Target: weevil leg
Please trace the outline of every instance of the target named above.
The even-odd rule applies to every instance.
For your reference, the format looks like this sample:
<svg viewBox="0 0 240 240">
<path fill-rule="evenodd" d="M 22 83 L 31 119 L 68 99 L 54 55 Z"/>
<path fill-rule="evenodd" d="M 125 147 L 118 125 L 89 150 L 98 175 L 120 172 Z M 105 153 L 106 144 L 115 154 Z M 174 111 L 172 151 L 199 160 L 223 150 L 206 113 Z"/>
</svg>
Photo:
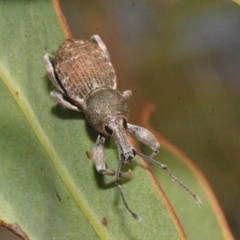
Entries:
<svg viewBox="0 0 240 240">
<path fill-rule="evenodd" d="M 92 41 L 93 41 L 98 44 L 99 47 L 101 48 L 108 58 L 110 61 L 110 56 L 106 46 L 102 40 L 99 35 L 94 35 L 89 39 Z"/>
<path fill-rule="evenodd" d="M 151 132 L 144 128 L 130 124 L 127 124 L 128 130 L 130 132 L 136 136 L 139 140 L 148 146 L 153 150 L 153 152 L 149 157 L 143 154 L 138 152 L 137 154 L 142 157 L 150 164 L 154 163 L 155 164 L 159 167 L 166 171 L 171 179 L 175 182 L 176 182 L 190 194 L 194 199 L 196 203 L 200 206 L 202 205 L 200 198 L 195 194 L 182 182 L 174 175 L 171 172 L 166 165 L 159 162 L 155 160 L 154 159 L 159 152 L 160 145 L 156 138 L 155 137 Z"/>
<path fill-rule="evenodd" d="M 93 149 L 93 160 L 97 171 L 105 175 L 116 176 L 116 172 L 112 170 L 106 168 L 105 159 L 105 150 L 104 148 L 105 138 L 103 135 L 99 134 L 97 140 Z M 117 175 L 121 178 L 127 178 L 127 179 L 131 178 L 131 172 L 121 172 Z"/>
<path fill-rule="evenodd" d="M 159 152 L 160 144 L 152 133 L 146 129 L 142 127 L 130 124 L 127 124 L 127 130 L 131 133 L 135 135 L 137 139 L 146 145 L 150 147 L 153 151 L 153 152 L 150 156 L 150 158 L 154 159 L 157 155 Z"/>
<path fill-rule="evenodd" d="M 127 173 L 125 173 L 121 172 L 121 167 L 123 162 L 121 158 L 118 167 L 117 172 L 107 169 L 106 170 L 105 159 L 105 153 L 104 149 L 105 137 L 100 134 L 99 134 L 95 145 L 93 151 L 93 158 L 97 171 L 102 173 L 103 174 L 114 176 L 114 180 L 115 184 L 118 189 L 123 202 L 126 208 L 129 212 L 136 220 L 140 221 L 141 219 L 138 215 L 131 210 L 128 205 L 124 196 L 121 185 L 119 183 L 119 179 L 122 178 L 130 178 L 131 176 L 131 172 Z"/>
<path fill-rule="evenodd" d="M 124 96 L 125 100 L 128 100 L 132 95 L 132 91 L 130 90 L 125 90 L 123 93 L 123 98 Z"/>
<path fill-rule="evenodd" d="M 52 91 L 50 93 L 51 98 L 55 101 L 60 105 L 63 107 L 67 108 L 72 110 L 81 112 L 81 109 L 80 109 L 74 105 L 70 102 L 64 99 L 64 95 L 58 92 Z"/>
<path fill-rule="evenodd" d="M 44 59 L 45 66 L 47 74 L 50 80 L 57 89 L 62 93 L 64 93 L 63 89 L 62 88 L 59 84 L 56 78 L 54 69 L 52 61 L 53 61 L 53 57 L 51 55 L 47 54 L 45 54 L 43 59 Z"/>
</svg>

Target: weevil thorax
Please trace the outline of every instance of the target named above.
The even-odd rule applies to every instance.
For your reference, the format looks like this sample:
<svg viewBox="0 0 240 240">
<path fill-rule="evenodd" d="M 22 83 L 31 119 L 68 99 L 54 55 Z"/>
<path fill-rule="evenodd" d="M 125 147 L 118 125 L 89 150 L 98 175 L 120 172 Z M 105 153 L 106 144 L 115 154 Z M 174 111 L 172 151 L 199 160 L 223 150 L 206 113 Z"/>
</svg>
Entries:
<svg viewBox="0 0 240 240">
<path fill-rule="evenodd" d="M 83 108 L 87 121 L 91 124 L 94 129 L 105 136 L 112 135 L 118 147 L 120 157 L 123 161 L 127 161 L 132 159 L 135 157 L 135 153 L 131 144 L 128 138 L 126 130 L 127 128 L 128 108 L 127 103 L 125 99 L 119 91 L 107 87 L 105 88 L 101 88 L 94 91 L 87 96 L 85 100 Z"/>
</svg>

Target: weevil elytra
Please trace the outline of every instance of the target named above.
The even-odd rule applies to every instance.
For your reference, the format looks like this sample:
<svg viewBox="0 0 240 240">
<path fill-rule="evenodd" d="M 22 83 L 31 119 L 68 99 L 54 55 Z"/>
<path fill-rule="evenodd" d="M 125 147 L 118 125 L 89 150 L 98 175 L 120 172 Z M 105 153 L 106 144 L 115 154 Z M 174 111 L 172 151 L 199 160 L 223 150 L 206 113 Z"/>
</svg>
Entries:
<svg viewBox="0 0 240 240">
<path fill-rule="evenodd" d="M 117 81 L 115 71 L 112 65 L 108 51 L 104 43 L 98 35 L 94 35 L 88 40 L 83 40 L 69 39 L 62 43 L 58 49 L 54 58 L 47 53 L 44 57 L 45 66 L 49 78 L 58 91 L 53 91 L 49 94 L 57 103 L 64 107 L 84 113 L 87 120 L 90 124 L 99 134 L 93 150 L 93 160 L 97 171 L 103 174 L 114 176 L 114 181 L 118 189 L 125 206 L 135 219 L 140 220 L 140 217 L 130 209 L 123 194 L 122 188 L 119 183 L 119 178 L 129 178 L 129 173 L 121 172 L 122 164 L 133 160 L 137 154 L 150 164 L 154 163 L 167 172 L 169 176 L 186 190 L 194 199 L 199 206 L 201 206 L 201 202 L 198 196 L 196 195 L 172 174 L 169 170 L 166 165 L 154 160 L 159 151 L 160 145 L 154 135 L 145 128 L 127 123 L 128 113 L 127 101 L 131 95 L 130 89 L 121 93 L 117 89 Z M 119 163 L 116 171 L 107 169 L 105 163 L 105 155 L 104 144 L 107 136 L 113 136 L 119 152 Z M 127 135 L 127 131 L 134 135 L 140 141 L 151 148 L 153 152 L 149 157 L 137 151 L 131 143 Z"/>
</svg>

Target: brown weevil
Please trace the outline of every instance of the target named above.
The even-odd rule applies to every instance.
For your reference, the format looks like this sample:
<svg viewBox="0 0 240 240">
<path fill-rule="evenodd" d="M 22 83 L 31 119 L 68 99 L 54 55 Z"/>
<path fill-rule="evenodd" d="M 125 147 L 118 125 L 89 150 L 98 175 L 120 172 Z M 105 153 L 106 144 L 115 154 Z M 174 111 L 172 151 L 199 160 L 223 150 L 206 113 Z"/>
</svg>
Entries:
<svg viewBox="0 0 240 240">
<path fill-rule="evenodd" d="M 45 66 L 49 78 L 58 91 L 53 91 L 49 94 L 57 103 L 64 107 L 84 113 L 87 120 L 90 124 L 99 134 L 93 150 L 93 158 L 97 171 L 103 174 L 114 176 L 114 181 L 119 191 L 124 204 L 127 209 L 135 219 L 140 220 L 140 217 L 130 209 L 126 201 L 119 183 L 119 178 L 129 178 L 129 173 L 121 172 L 122 164 L 133 160 L 137 154 L 150 164 L 154 163 L 161 168 L 167 171 L 169 176 L 186 190 L 192 196 L 199 206 L 201 206 L 201 202 L 198 196 L 196 195 L 172 174 L 169 170 L 166 165 L 154 160 L 159 151 L 160 145 L 154 135 L 149 131 L 142 127 L 127 123 L 129 109 L 128 111 L 127 101 L 131 94 L 130 89 L 121 93 L 117 90 L 117 81 L 115 72 L 106 46 L 98 35 L 94 35 L 88 40 L 83 40 L 69 39 L 61 44 L 56 53 L 55 58 L 47 54 L 44 57 Z M 111 170 L 106 168 L 104 144 L 107 136 L 113 136 L 119 152 L 119 163 L 116 171 Z M 127 131 L 134 135 L 140 141 L 151 148 L 153 152 L 149 157 L 137 151 L 131 143 L 127 135 Z"/>
</svg>

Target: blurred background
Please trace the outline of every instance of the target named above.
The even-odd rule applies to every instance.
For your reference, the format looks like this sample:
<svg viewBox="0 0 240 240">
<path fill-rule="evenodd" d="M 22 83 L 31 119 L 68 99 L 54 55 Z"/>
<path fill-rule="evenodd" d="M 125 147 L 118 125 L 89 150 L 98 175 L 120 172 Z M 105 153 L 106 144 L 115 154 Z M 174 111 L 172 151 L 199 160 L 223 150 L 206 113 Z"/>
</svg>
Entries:
<svg viewBox="0 0 240 240">
<path fill-rule="evenodd" d="M 95 1 L 61 0 L 60 3 L 74 37 L 88 39 L 91 35 L 99 34 L 107 46 L 118 77 L 118 88 L 122 91 L 128 89 L 133 90 L 133 97 L 129 100 L 130 114 L 130 121 L 135 124 L 140 124 L 141 111 L 146 101 L 156 105 L 156 110 L 151 119 L 151 123 L 156 130 L 190 157 L 203 172 L 210 184 L 224 212 L 231 229 L 236 239 L 240 239 L 240 133 L 240 12 L 240 6 L 233 2 L 225 0 L 163 0 L 133 1 L 109 0 Z"/>
<path fill-rule="evenodd" d="M 222 0 L 200 0 L 192 1 L 168 0 L 128 1 L 115 0 L 93 1 L 61 0 L 61 4 L 74 38 L 87 38 L 94 34 L 99 34 L 107 46 L 118 77 L 118 86 L 121 91 L 128 89 L 133 90 L 133 97 L 129 100 L 130 114 L 130 121 L 136 124 L 140 123 L 141 110 L 146 102 L 154 103 L 156 110 L 151 119 L 151 124 L 162 135 L 188 155 L 204 173 L 217 197 L 235 237 L 240 239 L 240 113 L 240 6 L 233 2 Z"/>
</svg>

